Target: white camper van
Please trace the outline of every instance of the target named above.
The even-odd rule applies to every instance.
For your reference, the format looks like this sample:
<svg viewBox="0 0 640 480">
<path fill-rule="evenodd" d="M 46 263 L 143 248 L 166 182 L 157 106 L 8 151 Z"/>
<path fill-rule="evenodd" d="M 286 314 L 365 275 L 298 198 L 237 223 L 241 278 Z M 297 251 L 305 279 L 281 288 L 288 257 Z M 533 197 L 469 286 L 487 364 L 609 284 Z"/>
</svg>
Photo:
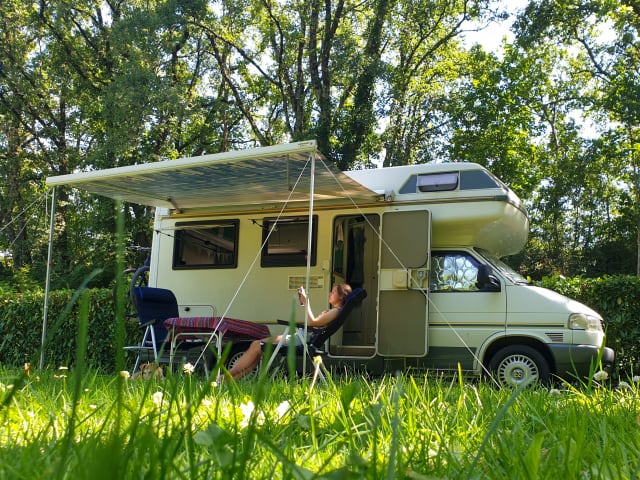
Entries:
<svg viewBox="0 0 640 480">
<path fill-rule="evenodd" d="M 150 277 L 151 285 L 171 289 L 182 304 L 215 304 L 218 315 L 267 324 L 274 334 L 282 333 L 276 319 L 304 320 L 303 310 L 296 307 L 296 288 L 306 286 L 314 312 L 325 308 L 331 285 L 345 282 L 368 291 L 368 296 L 327 344 L 325 364 L 377 372 L 427 369 L 462 370 L 476 374 L 491 373 L 502 383 L 518 384 L 533 377 L 543 380 L 556 376 L 573 379 L 613 363 L 614 351 L 604 347 L 604 322 L 600 315 L 588 307 L 548 290 L 533 286 L 499 259 L 522 250 L 528 234 L 528 216 L 519 199 L 509 188 L 479 164 L 447 163 L 340 172 L 328 164 L 312 141 L 162 162 L 49 178 L 50 186 L 69 185 L 118 199 L 156 206 Z M 205 315 L 193 309 L 183 315 Z"/>
</svg>

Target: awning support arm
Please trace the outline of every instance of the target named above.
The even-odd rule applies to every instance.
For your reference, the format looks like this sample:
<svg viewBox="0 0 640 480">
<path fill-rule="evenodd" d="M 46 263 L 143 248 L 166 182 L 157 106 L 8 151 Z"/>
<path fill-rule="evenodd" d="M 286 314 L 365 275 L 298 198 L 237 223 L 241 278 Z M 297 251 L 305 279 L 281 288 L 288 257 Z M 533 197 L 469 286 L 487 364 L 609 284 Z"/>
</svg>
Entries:
<svg viewBox="0 0 640 480">
<path fill-rule="evenodd" d="M 53 187 L 51 193 L 51 206 L 49 230 L 49 237 L 46 274 L 45 289 L 44 297 L 43 318 L 41 345 L 39 369 L 43 369 L 44 365 L 44 359 L 46 335 L 48 316 L 49 295 L 50 285 L 50 278 L 52 263 L 52 258 L 55 212 L 55 187 Z"/>
<path fill-rule="evenodd" d="M 313 236 L 313 223 L 314 201 L 315 177 L 315 162 L 316 156 L 314 152 L 310 152 L 311 162 L 310 175 L 309 211 L 308 226 L 307 251 L 306 276 L 306 281 L 305 290 L 309 296 L 312 249 L 313 244 L 312 240 Z M 309 308 L 305 308 L 304 331 L 304 336 L 305 342 L 302 343 L 306 349 L 306 344 L 308 325 L 308 314 Z M 303 367 L 302 371 L 306 373 L 306 360 L 307 356 L 306 353 L 303 357 Z"/>
</svg>

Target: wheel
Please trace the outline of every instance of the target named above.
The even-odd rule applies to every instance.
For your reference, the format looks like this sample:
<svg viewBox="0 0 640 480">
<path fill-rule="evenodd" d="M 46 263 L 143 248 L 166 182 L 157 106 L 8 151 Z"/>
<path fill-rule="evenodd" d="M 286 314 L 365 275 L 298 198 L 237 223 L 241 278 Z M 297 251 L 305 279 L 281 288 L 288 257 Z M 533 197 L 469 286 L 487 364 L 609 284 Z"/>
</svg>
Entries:
<svg viewBox="0 0 640 480">
<path fill-rule="evenodd" d="M 137 312 L 131 296 L 131 288 L 137 286 L 144 287 L 148 286 L 149 265 L 144 265 L 136 269 L 132 268 L 126 269 L 123 273 L 123 286 L 116 285 L 113 292 L 114 298 L 114 306 L 117 305 L 117 299 L 121 294 L 123 302 L 125 318 L 137 318 Z M 121 291 L 117 290 L 120 288 L 124 289 Z"/>
<path fill-rule="evenodd" d="M 148 283 L 149 270 L 150 268 L 147 264 L 138 268 L 134 271 L 130 281 L 130 287 L 134 287 L 138 286 L 143 287 L 147 287 L 149 282 Z M 125 273 L 129 271 L 128 269 Z"/>
<path fill-rule="evenodd" d="M 529 383 L 543 383 L 549 380 L 550 372 L 548 362 L 540 352 L 533 348 L 525 345 L 512 345 L 503 348 L 496 352 L 489 361 L 489 369 L 500 385 L 516 387 L 522 384 Z"/>
</svg>

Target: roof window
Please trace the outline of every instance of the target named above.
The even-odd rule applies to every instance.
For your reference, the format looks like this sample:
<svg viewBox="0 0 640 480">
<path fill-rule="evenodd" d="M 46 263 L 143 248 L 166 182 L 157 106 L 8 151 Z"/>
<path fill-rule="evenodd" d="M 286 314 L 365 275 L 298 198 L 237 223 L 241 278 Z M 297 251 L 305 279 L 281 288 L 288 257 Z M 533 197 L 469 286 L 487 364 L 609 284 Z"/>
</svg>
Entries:
<svg viewBox="0 0 640 480">
<path fill-rule="evenodd" d="M 428 192 L 449 191 L 457 189 L 458 185 L 458 172 L 448 172 L 444 173 L 439 173 L 423 175 L 419 175 L 417 179 L 417 188 L 419 192 Z"/>
</svg>

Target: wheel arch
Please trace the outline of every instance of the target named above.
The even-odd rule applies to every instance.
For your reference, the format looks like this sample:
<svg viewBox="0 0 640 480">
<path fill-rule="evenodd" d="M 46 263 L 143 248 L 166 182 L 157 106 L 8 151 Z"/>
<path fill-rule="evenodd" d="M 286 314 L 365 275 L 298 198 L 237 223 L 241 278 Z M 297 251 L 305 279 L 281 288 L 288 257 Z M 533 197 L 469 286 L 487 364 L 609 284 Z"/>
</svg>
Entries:
<svg viewBox="0 0 640 480">
<path fill-rule="evenodd" d="M 488 371 L 489 364 L 493 356 L 504 347 L 516 345 L 524 345 L 535 349 L 544 357 L 548 364 L 550 375 L 556 375 L 556 363 L 553 355 L 547 344 L 536 338 L 524 335 L 511 335 L 498 337 L 494 339 L 485 347 L 482 357 L 482 371 Z"/>
</svg>

